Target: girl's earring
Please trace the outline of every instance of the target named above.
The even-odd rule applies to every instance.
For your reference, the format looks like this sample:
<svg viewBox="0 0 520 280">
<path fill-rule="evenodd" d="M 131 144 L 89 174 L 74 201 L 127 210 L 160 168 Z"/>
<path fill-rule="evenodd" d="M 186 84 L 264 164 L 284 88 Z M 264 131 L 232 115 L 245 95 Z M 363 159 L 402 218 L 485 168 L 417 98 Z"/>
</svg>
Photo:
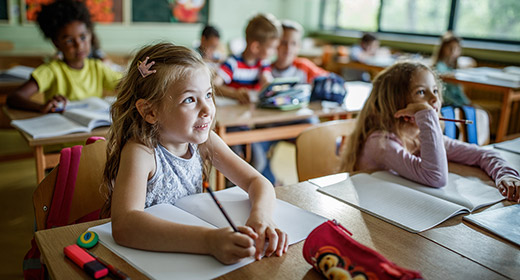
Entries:
<svg viewBox="0 0 520 280">
<path fill-rule="evenodd" d="M 138 60 L 137 66 L 140 73 L 143 78 L 144 78 L 154 73 L 156 73 L 156 70 L 150 70 L 150 69 L 155 63 L 156 62 L 152 61 L 149 63 L 147 63 L 149 57 L 146 57 L 144 61 L 143 62 L 139 61 Z"/>
</svg>

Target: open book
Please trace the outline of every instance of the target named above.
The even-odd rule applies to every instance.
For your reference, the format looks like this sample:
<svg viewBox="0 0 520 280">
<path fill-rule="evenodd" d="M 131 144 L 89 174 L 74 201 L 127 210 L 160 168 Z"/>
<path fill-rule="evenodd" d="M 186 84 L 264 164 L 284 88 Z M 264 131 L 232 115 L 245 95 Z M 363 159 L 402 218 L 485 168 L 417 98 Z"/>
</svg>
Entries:
<svg viewBox="0 0 520 280">
<path fill-rule="evenodd" d="M 463 177 L 453 173 L 449 173 L 448 184 L 441 188 L 434 188 L 416 183 L 386 171 L 381 171 L 370 174 L 364 173 L 356 174 L 338 182 L 327 185 L 325 180 L 310 182 L 321 186 L 318 191 L 327 194 L 361 210 L 402 228 L 415 233 L 425 231 L 458 214 L 471 212 L 482 207 L 493 204 L 504 199 L 496 187 L 487 184 L 475 177 Z M 334 177 L 330 176 L 329 181 L 334 182 Z M 342 173 L 337 176 L 346 176 Z"/>
<path fill-rule="evenodd" d="M 19 65 L 11 68 L 1 73 L 0 74 L 0 81 L 6 82 L 15 81 L 24 81 L 29 80 L 29 79 L 31 75 L 34 70 L 34 68 L 26 66 Z"/>
<path fill-rule="evenodd" d="M 98 98 L 90 98 L 80 101 L 69 101 L 63 113 L 51 113 L 41 116 L 33 118 L 20 120 L 12 120 L 11 125 L 29 134 L 35 139 L 57 136 L 80 132 L 89 132 L 98 127 L 105 126 L 109 126 L 111 122 L 109 110 L 111 105 L 111 100 L 107 100 Z"/>
<path fill-rule="evenodd" d="M 212 256 L 182 253 L 168 253 L 139 250 L 121 246 L 116 244 L 112 237 L 111 230 L 111 222 L 90 229 L 98 234 L 101 243 L 139 270 L 145 275 L 153 279 L 212 279 L 253 262 L 253 257 L 232 265 L 224 265 Z M 230 227 L 228 223 L 208 193 L 202 193 L 185 197 L 178 200 L 175 205 L 161 204 L 144 209 L 149 213 L 160 218 L 178 223 L 216 228 Z M 327 219 L 277 199 L 273 218 L 278 227 L 288 234 L 290 245 L 305 239 L 311 231 Z M 232 220 L 237 226 L 244 225 L 249 215 L 250 205 L 247 193 L 238 187 L 234 187 L 214 193 Z"/>
</svg>

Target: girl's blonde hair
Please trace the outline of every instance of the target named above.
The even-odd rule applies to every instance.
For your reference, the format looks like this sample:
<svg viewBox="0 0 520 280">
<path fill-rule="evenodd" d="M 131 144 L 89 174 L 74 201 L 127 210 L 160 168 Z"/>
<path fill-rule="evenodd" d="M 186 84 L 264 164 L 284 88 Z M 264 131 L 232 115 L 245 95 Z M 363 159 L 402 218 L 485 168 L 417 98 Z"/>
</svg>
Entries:
<svg viewBox="0 0 520 280">
<path fill-rule="evenodd" d="M 345 147 L 341 167 L 341 172 L 350 172 L 357 171 L 357 163 L 365 142 L 369 135 L 375 131 L 381 131 L 393 133 L 403 140 L 411 140 L 409 139 L 403 139 L 401 129 L 409 124 L 401 118 L 394 118 L 395 112 L 406 107 L 410 101 L 411 95 L 411 82 L 414 75 L 420 70 L 426 70 L 434 75 L 439 91 L 439 98 L 441 98 L 441 84 L 436 74 L 426 65 L 422 63 L 413 61 L 398 62 L 382 71 L 374 78 L 372 91 L 357 119 L 356 127 L 354 131 L 350 136 Z"/>
<path fill-rule="evenodd" d="M 183 80 L 195 70 L 204 68 L 211 73 L 199 54 L 188 48 L 168 43 L 158 43 L 160 44 L 146 46 L 137 53 L 117 89 L 118 94 L 117 99 L 111 107 L 112 124 L 109 132 L 107 144 L 107 161 L 105 166 L 103 187 L 107 187 L 108 193 L 107 200 L 102 212 L 102 216 L 107 218 L 110 214 L 111 198 L 120 162 L 121 152 L 126 143 L 131 140 L 142 144 L 149 148 L 157 147 L 159 139 L 157 123 L 151 124 L 145 121 L 136 108 L 136 102 L 140 99 L 145 99 L 147 106 L 143 115 L 150 113 L 153 109 L 157 109 L 164 100 L 171 85 Z M 147 58 L 149 56 L 148 63 L 155 62 L 151 69 L 157 71 L 145 77 L 141 75 L 138 69 L 138 65 Z M 203 143 L 199 148 L 202 159 L 207 159 L 209 154 Z M 207 177 L 209 167 L 208 160 L 204 160 L 203 174 Z"/>
</svg>

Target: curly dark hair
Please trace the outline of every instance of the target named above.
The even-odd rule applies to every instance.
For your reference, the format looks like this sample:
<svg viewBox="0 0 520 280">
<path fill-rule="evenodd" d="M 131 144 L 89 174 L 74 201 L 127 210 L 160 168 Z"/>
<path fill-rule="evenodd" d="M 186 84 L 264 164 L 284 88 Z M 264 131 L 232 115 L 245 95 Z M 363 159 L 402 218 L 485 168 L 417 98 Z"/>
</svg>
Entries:
<svg viewBox="0 0 520 280">
<path fill-rule="evenodd" d="M 84 1 L 74 0 L 59 0 L 47 5 L 42 5 L 41 10 L 37 15 L 37 21 L 40 28 L 45 37 L 51 40 L 56 39 L 59 32 L 63 27 L 72 22 L 77 21 L 83 22 L 89 31 L 93 32 L 93 25 L 90 13 Z"/>
</svg>

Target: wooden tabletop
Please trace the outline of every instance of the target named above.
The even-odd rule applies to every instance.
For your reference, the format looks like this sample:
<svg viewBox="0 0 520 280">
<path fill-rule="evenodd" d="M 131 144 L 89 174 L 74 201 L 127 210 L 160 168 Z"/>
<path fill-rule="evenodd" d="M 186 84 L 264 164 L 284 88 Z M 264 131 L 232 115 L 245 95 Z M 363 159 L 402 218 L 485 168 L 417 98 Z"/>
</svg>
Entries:
<svg viewBox="0 0 520 280">
<path fill-rule="evenodd" d="M 309 118 L 314 116 L 321 117 L 331 117 L 339 114 L 356 113 L 354 112 L 347 112 L 345 108 L 339 106 L 335 107 L 329 107 L 323 106 L 321 102 L 312 102 L 307 106 L 296 110 L 284 111 L 276 109 L 271 109 L 259 108 L 254 104 L 220 106 L 217 108 L 216 117 L 217 126 L 224 126 L 228 127 L 233 126 L 247 126 L 267 124 L 281 122 L 300 120 Z"/>
<path fill-rule="evenodd" d="M 462 221 L 461 215 L 448 220 L 432 229 L 419 234 L 414 234 L 358 210 L 329 196 L 316 191 L 317 187 L 309 182 L 302 182 L 297 184 L 274 188 L 278 198 L 330 219 L 335 219 L 353 233 L 353 239 L 379 252 L 393 262 L 408 269 L 419 270 L 425 279 L 516 279 L 520 273 L 520 247 Z M 303 258 L 302 251 L 304 241 L 291 246 L 286 254 L 281 257 L 265 258 L 222 276 L 218 279 L 322 279 Z M 63 256 L 63 247 L 74 243 L 78 236 L 88 228 L 106 221 L 104 220 L 36 232 L 36 239 L 41 249 L 43 257 L 53 279 L 89 279 L 86 275 Z M 92 252 L 119 268 L 134 279 L 141 279 L 143 275 L 99 243 Z M 487 178 L 478 168 L 450 164 L 450 171 Z M 513 165 L 520 164 L 520 156 L 506 152 L 501 152 Z M 495 209 L 511 203 L 503 202 L 489 207 Z"/>
</svg>

